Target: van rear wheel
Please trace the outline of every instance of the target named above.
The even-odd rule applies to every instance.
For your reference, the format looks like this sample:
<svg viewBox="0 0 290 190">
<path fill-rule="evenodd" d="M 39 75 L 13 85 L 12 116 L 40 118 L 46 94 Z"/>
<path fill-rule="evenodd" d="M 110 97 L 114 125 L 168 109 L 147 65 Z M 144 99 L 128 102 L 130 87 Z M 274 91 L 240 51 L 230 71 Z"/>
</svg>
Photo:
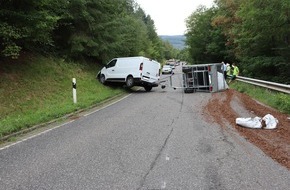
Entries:
<svg viewBox="0 0 290 190">
<path fill-rule="evenodd" d="M 152 90 L 152 86 L 144 86 L 144 89 L 148 92 Z"/>
<path fill-rule="evenodd" d="M 129 88 L 133 87 L 134 83 L 134 80 L 132 76 L 128 76 L 126 80 L 126 86 Z"/>
</svg>

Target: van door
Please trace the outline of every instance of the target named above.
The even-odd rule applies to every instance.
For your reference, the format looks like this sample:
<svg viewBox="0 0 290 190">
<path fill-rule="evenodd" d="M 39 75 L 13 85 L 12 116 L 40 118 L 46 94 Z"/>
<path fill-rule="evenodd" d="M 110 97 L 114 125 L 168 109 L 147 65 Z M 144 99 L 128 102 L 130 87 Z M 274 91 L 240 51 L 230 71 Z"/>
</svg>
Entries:
<svg viewBox="0 0 290 190">
<path fill-rule="evenodd" d="M 107 80 L 112 80 L 112 79 L 114 80 L 116 73 L 115 71 L 116 67 L 117 59 L 114 59 L 110 61 L 106 66 L 106 73 L 104 73 L 106 77 Z"/>
<path fill-rule="evenodd" d="M 142 78 L 142 80 L 150 83 L 155 83 L 159 80 L 159 76 L 160 64 L 158 62 L 145 59 L 143 63 Z"/>
</svg>

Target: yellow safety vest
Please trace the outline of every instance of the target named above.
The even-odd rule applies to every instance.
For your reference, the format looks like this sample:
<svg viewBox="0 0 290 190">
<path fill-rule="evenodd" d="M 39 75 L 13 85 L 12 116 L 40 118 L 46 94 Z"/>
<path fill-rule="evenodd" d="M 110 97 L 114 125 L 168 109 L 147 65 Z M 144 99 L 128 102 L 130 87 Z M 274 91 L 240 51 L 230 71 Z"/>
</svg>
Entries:
<svg viewBox="0 0 290 190">
<path fill-rule="evenodd" d="M 234 68 L 233 75 L 237 75 L 235 76 L 239 75 L 239 68 L 236 66 L 234 66 Z"/>
</svg>

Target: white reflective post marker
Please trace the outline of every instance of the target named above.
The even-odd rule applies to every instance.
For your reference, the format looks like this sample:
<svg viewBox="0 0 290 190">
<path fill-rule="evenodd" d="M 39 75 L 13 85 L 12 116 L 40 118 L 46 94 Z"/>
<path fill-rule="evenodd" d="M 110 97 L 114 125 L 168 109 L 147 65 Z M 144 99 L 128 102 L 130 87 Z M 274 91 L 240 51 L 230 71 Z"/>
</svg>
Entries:
<svg viewBox="0 0 290 190">
<path fill-rule="evenodd" d="M 73 102 L 76 103 L 77 103 L 77 99 L 76 88 L 76 80 L 74 77 L 72 80 L 73 94 Z"/>
</svg>

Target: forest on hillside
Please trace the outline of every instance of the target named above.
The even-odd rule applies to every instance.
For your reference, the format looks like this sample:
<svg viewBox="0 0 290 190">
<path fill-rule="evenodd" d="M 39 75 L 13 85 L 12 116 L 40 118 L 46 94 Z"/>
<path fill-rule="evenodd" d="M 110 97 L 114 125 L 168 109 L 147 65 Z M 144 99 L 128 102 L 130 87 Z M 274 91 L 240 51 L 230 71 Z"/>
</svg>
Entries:
<svg viewBox="0 0 290 190">
<path fill-rule="evenodd" d="M 155 29 L 154 22 L 149 15 L 146 15 L 142 8 L 133 0 L 40 0 L 36 1 L 28 0 L 11 0 L 5 1 L 1 0 L 0 3 L 0 58 L 7 57 L 17 59 L 22 52 L 30 52 L 60 56 L 69 59 L 92 59 L 101 62 L 107 61 L 113 57 L 142 55 L 159 60 L 170 58 L 177 55 L 171 53 L 175 53 L 170 45 L 162 41 L 158 36 Z"/>
<path fill-rule="evenodd" d="M 235 62 L 239 65 L 242 75 L 250 77 L 290 84 L 290 0 L 215 0 L 216 5 L 210 8 L 200 7 L 187 18 L 187 32 L 186 36 L 187 52 L 190 59 L 194 64 L 205 63 L 215 61 L 219 62 L 223 61 L 231 63 Z"/>
<path fill-rule="evenodd" d="M 75 60 L 94 60 L 94 62 L 104 63 L 114 57 L 142 55 L 160 61 L 173 58 L 184 60 L 192 64 L 220 62 L 238 63 L 242 75 L 266 80 L 290 84 L 290 15 L 290 0 L 215 0 L 215 5 L 210 8 L 200 7 L 192 12 L 186 21 L 187 29 L 185 36 L 185 48 L 181 50 L 174 48 L 170 42 L 162 40 L 157 34 L 153 19 L 133 0 L 40 0 L 36 1 L 28 0 L 0 0 L 0 61 L 8 58 L 17 59 L 24 51 Z"/>
</svg>

